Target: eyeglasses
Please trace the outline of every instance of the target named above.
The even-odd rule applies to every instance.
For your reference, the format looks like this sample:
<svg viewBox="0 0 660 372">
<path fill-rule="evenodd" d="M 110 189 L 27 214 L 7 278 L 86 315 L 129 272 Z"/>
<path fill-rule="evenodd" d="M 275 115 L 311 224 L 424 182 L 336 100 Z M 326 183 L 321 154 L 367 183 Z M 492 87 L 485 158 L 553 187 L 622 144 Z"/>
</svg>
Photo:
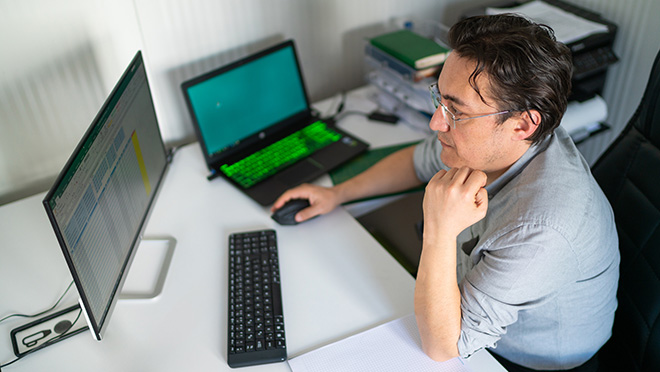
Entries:
<svg viewBox="0 0 660 372">
<path fill-rule="evenodd" d="M 434 104 L 436 109 L 442 106 L 442 111 L 444 119 L 449 123 L 451 121 L 455 130 L 456 126 L 456 122 L 479 118 L 498 115 L 505 114 L 513 111 L 511 110 L 506 110 L 494 113 L 476 116 L 462 118 L 458 118 L 442 103 L 440 94 L 437 84 L 432 84 L 429 88 L 432 98 Z"/>
</svg>

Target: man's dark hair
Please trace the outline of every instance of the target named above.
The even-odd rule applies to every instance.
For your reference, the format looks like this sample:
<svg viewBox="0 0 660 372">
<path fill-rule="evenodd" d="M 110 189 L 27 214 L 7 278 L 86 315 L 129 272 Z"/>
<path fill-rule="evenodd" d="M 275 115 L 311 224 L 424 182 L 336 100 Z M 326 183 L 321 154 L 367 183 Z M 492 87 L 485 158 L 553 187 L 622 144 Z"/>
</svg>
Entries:
<svg viewBox="0 0 660 372">
<path fill-rule="evenodd" d="M 544 25 L 536 24 L 522 17 L 510 14 L 470 17 L 459 22 L 452 27 L 449 33 L 449 43 L 453 53 L 476 62 L 476 67 L 469 78 L 470 84 L 486 103 L 475 80 L 481 73 L 485 73 L 490 82 L 489 92 L 501 110 L 524 111 L 535 109 L 541 114 L 542 119 L 536 131 L 527 140 L 537 143 L 558 126 L 566 109 L 568 96 L 571 88 L 572 62 L 570 51 L 564 44 L 557 42 L 552 29 Z M 499 118 L 501 124 L 514 114 L 510 113 Z"/>
</svg>

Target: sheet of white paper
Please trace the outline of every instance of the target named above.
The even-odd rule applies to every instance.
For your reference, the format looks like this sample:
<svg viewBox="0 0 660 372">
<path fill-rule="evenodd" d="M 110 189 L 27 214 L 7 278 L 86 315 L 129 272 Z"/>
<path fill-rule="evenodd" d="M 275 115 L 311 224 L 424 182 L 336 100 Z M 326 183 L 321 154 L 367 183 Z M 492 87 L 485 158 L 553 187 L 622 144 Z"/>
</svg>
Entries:
<svg viewBox="0 0 660 372">
<path fill-rule="evenodd" d="M 486 8 L 486 14 L 514 13 L 519 14 L 537 23 L 544 24 L 550 27 L 554 30 L 557 40 L 566 44 L 582 39 L 593 34 L 607 32 L 608 29 L 606 25 L 591 21 L 539 0 L 535 0 L 517 7 L 507 8 Z"/>
<path fill-rule="evenodd" d="M 359 371 L 399 372 L 403 371 L 430 372 L 473 372 L 460 358 L 455 358 L 443 363 L 435 362 L 423 353 L 421 349 L 421 342 L 414 315 L 411 315 L 392 321 L 369 330 L 291 359 L 288 362 L 293 372 L 334 372 Z"/>
<path fill-rule="evenodd" d="M 583 102 L 574 101 L 569 103 L 566 111 L 562 119 L 561 124 L 567 131 L 571 135 L 579 131 L 587 131 L 587 135 L 591 129 L 593 130 L 594 123 L 604 122 L 608 114 L 607 105 L 603 98 L 599 96 L 596 96 Z"/>
</svg>

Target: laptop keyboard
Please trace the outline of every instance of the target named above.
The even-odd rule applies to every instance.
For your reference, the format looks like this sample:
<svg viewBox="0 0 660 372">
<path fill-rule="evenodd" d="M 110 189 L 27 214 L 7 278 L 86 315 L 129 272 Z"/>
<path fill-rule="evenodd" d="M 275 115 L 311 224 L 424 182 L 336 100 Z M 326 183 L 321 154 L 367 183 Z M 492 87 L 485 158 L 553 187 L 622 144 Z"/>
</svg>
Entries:
<svg viewBox="0 0 660 372">
<path fill-rule="evenodd" d="M 340 139 L 341 135 L 320 121 L 318 121 L 262 149 L 235 163 L 222 165 L 220 169 L 224 174 L 244 188 L 248 188 L 276 173 L 280 170 L 295 163 L 322 148 Z"/>
<path fill-rule="evenodd" d="M 229 238 L 229 261 L 228 363 L 230 368 L 283 361 L 287 359 L 280 281 L 276 234 L 274 230 L 259 230 L 261 231 L 244 232 L 231 234 Z"/>
</svg>

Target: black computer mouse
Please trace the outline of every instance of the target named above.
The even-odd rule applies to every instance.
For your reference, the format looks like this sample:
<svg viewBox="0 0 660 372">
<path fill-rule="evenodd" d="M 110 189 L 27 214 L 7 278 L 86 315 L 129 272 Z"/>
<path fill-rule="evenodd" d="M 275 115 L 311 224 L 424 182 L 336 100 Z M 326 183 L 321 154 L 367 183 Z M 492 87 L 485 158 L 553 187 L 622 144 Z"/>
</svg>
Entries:
<svg viewBox="0 0 660 372">
<path fill-rule="evenodd" d="M 270 217 L 281 225 L 294 225 L 299 223 L 295 221 L 295 215 L 301 210 L 310 206 L 309 200 L 305 199 L 292 199 L 287 202 L 280 208 L 275 211 Z"/>
</svg>

